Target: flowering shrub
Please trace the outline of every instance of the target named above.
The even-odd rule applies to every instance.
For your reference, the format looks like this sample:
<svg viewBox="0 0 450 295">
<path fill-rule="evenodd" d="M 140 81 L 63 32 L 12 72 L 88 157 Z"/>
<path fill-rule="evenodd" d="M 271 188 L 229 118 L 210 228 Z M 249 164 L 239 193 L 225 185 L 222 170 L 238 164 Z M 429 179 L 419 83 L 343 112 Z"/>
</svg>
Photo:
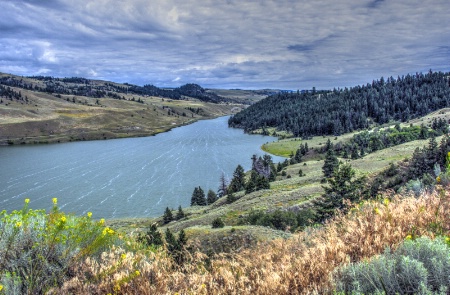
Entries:
<svg viewBox="0 0 450 295">
<path fill-rule="evenodd" d="M 22 210 L 14 211 L 9 214 L 4 210 L 0 214 L 0 278 L 1 294 L 40 294 L 55 286 L 60 286 L 65 280 L 71 276 L 71 270 L 77 261 L 81 261 L 88 256 L 94 256 L 109 248 L 117 239 L 113 230 L 103 226 L 103 221 L 97 222 L 91 219 L 92 213 L 89 212 L 86 216 L 78 217 L 60 212 L 57 206 L 57 199 L 53 198 L 53 209 L 48 213 L 43 210 L 33 210 L 28 207 L 29 199 L 26 199 Z"/>
</svg>

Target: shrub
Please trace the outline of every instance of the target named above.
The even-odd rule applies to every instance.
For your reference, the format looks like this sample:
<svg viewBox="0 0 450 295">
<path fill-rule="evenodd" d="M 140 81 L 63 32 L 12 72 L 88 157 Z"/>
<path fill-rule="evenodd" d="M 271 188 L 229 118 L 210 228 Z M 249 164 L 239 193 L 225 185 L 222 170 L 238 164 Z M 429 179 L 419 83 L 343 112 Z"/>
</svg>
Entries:
<svg viewBox="0 0 450 295">
<path fill-rule="evenodd" d="M 305 209 L 297 212 L 277 210 L 270 212 L 266 212 L 258 210 L 254 211 L 251 211 L 245 220 L 248 224 L 255 225 L 265 226 L 270 227 L 274 229 L 281 230 L 289 230 L 293 232 L 300 228 L 302 228 L 313 223 L 316 217 L 315 212 L 311 209 Z"/>
<path fill-rule="evenodd" d="M 3 292 L 7 294 L 21 293 L 32 294 L 43 294 L 52 287 L 62 285 L 65 279 L 71 275 L 71 268 L 75 267 L 76 263 L 89 256 L 94 257 L 107 248 L 117 239 L 113 230 L 104 226 L 104 220 L 97 222 L 91 220 L 91 212 L 87 216 L 77 217 L 60 212 L 57 207 L 57 199 L 53 198 L 54 206 L 48 215 L 44 210 L 33 210 L 28 208 L 29 199 L 25 199 L 25 204 L 22 210 L 14 211 L 9 214 L 5 211 L 0 212 L 0 285 L 4 286 Z"/>
<path fill-rule="evenodd" d="M 223 228 L 225 225 L 223 221 L 222 221 L 220 217 L 217 218 L 212 221 L 212 228 Z"/>
<path fill-rule="evenodd" d="M 407 240 L 392 254 L 388 248 L 385 253 L 371 260 L 349 265 L 341 270 L 338 276 L 338 291 L 353 294 L 397 294 L 445 294 L 450 283 L 450 249 L 441 238 L 434 240 L 424 237 L 416 240 Z"/>
</svg>

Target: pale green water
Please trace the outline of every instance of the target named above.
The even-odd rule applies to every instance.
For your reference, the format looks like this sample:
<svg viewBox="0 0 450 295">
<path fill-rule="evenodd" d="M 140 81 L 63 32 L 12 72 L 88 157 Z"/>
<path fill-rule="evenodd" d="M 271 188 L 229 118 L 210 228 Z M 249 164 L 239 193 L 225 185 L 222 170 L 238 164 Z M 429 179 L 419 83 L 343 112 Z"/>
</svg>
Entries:
<svg viewBox="0 0 450 295">
<path fill-rule="evenodd" d="M 4 209 L 9 211 L 22 208 L 24 198 L 30 198 L 30 208 L 52 208 L 52 197 L 57 197 L 59 206 L 66 212 L 84 214 L 89 211 L 93 212 L 95 218 L 139 217 L 161 215 L 167 206 L 173 208 L 189 206 L 192 192 L 195 186 L 200 186 L 206 191 L 210 189 L 217 190 L 221 172 L 230 177 L 239 163 L 247 170 L 251 168 L 251 156 L 255 154 L 262 155 L 260 147 L 263 143 L 275 140 L 275 138 L 244 134 L 242 130 L 227 127 L 228 116 L 211 120 L 202 121 L 151 137 L 29 146 L 14 146 L 0 147 L 0 211 Z M 285 159 L 274 156 L 274 163 Z"/>
</svg>

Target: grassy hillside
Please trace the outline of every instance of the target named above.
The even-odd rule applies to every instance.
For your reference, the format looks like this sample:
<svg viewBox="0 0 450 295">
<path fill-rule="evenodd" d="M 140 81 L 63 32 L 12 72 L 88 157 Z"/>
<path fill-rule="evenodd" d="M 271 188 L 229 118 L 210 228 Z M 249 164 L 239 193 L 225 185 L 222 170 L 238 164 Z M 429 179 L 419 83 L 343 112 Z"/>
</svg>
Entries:
<svg viewBox="0 0 450 295">
<path fill-rule="evenodd" d="M 279 231 L 264 227 L 251 225 L 245 222 L 246 216 L 255 211 L 270 212 L 276 210 L 300 212 L 314 207 L 314 203 L 324 192 L 323 174 L 322 170 L 325 154 L 317 152 L 325 146 L 328 139 L 335 143 L 349 141 L 357 132 L 335 137 L 314 137 L 308 140 L 302 140 L 298 138 L 291 138 L 265 144 L 262 149 L 278 155 L 285 156 L 296 151 L 300 144 L 308 143 L 310 151 L 303 159 L 301 163 L 290 165 L 282 170 L 270 185 L 270 189 L 262 190 L 247 194 L 242 191 L 234 194 L 238 199 L 229 205 L 225 197 L 208 206 L 198 206 L 183 208 L 187 217 L 178 221 L 173 221 L 159 228 L 163 232 L 168 228 L 176 233 L 184 229 L 189 239 L 198 240 L 204 250 L 216 252 L 229 251 L 249 247 L 260 241 L 266 241 L 282 237 L 287 238 L 292 235 L 288 232 Z M 416 140 L 373 152 L 355 160 L 339 158 L 343 162 L 351 164 L 357 176 L 366 176 L 369 181 L 388 168 L 391 163 L 398 163 L 403 167 L 404 160 L 411 158 L 416 148 L 427 146 L 429 140 Z M 162 217 L 154 219 L 127 219 L 109 220 L 108 224 L 115 228 L 129 232 L 136 232 L 145 231 L 148 226 L 156 221 L 162 224 Z M 448 121 L 450 117 L 450 109 L 443 109 L 403 125 L 407 126 L 424 124 L 429 127 L 433 119 L 442 118 Z M 216 217 L 222 219 L 226 226 L 221 229 L 212 229 L 211 224 Z M 383 128 L 393 128 L 395 124 L 386 124 Z M 298 175 L 300 168 L 303 172 L 303 176 Z M 437 142 L 441 142 L 441 137 L 437 137 Z M 176 210 L 172 213 L 176 215 Z"/>
<path fill-rule="evenodd" d="M 189 252 L 182 250 L 178 252 L 170 247 L 146 248 L 127 235 L 113 230 L 101 221 L 91 220 L 91 215 L 76 217 L 59 212 L 56 203 L 51 213 L 29 210 L 26 199 L 23 210 L 9 214 L 2 212 L 0 224 L 6 242 L 0 249 L 3 258 L 0 262 L 0 290 L 1 294 L 37 293 L 60 294 L 330 294 L 363 288 L 369 292 L 355 294 L 372 294 L 376 291 L 393 290 L 392 294 L 408 290 L 415 294 L 420 290 L 427 290 L 429 294 L 446 294 L 450 269 L 450 195 L 447 187 L 437 186 L 435 191 L 415 197 L 405 195 L 383 196 L 378 200 L 367 201 L 354 207 L 349 214 L 337 216 L 323 225 L 309 228 L 295 234 L 283 237 L 279 235 L 271 242 L 259 242 L 257 247 L 239 248 L 237 252 L 212 256 L 197 250 L 195 242 L 188 243 Z M 234 236 L 241 227 L 218 229 L 215 233 L 226 232 L 219 238 L 228 241 L 223 245 L 230 247 L 240 240 L 253 241 L 253 236 L 239 237 Z M 203 233 L 212 231 L 204 228 Z"/>
<path fill-rule="evenodd" d="M 89 80 L 89 86 L 93 89 L 107 89 L 108 96 L 92 90 L 90 96 L 83 96 L 43 92 L 34 89 L 47 87 L 46 81 L 36 79 L 19 77 L 2 74 L 0 78 L 12 77 L 26 85 L 26 89 L 22 87 L 4 86 L 11 93 L 20 94 L 21 98 L 10 97 L 7 93 L 0 97 L 0 144 L 46 143 L 70 141 L 117 138 L 153 135 L 181 125 L 188 124 L 200 119 L 206 119 L 231 114 L 241 109 L 244 105 L 227 102 L 219 103 L 210 103 L 186 97 L 182 100 L 176 100 L 165 98 L 115 92 L 113 87 L 126 87 L 127 85 L 107 82 Z M 51 85 L 58 91 L 70 88 L 72 92 L 87 88 L 85 84 L 56 82 Z"/>
</svg>

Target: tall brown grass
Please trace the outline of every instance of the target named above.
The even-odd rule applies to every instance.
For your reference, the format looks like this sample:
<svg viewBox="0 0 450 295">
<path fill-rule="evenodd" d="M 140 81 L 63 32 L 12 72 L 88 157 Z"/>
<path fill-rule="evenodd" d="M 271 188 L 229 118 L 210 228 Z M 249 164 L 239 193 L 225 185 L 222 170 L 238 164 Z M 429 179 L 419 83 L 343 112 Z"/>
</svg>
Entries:
<svg viewBox="0 0 450 295">
<path fill-rule="evenodd" d="M 450 231 L 450 193 L 444 188 L 430 193 L 424 193 L 418 198 L 397 195 L 379 201 L 369 201 L 352 209 L 348 214 L 338 216 L 321 227 L 308 229 L 297 234 L 289 240 L 278 240 L 234 254 L 223 254 L 211 259 L 199 252 L 190 255 L 188 262 L 181 268 L 176 266 L 170 257 L 166 256 L 163 251 L 154 253 L 141 251 L 125 253 L 122 249 L 113 249 L 98 260 L 88 259 L 74 271 L 76 276 L 65 283 L 61 289 L 53 290 L 55 294 L 73 293 L 78 294 L 261 294 L 327 294 L 333 291 L 332 273 L 339 267 L 349 263 L 366 259 L 383 252 L 386 247 L 396 248 L 408 235 L 433 237 L 438 234 L 448 235 Z"/>
</svg>

